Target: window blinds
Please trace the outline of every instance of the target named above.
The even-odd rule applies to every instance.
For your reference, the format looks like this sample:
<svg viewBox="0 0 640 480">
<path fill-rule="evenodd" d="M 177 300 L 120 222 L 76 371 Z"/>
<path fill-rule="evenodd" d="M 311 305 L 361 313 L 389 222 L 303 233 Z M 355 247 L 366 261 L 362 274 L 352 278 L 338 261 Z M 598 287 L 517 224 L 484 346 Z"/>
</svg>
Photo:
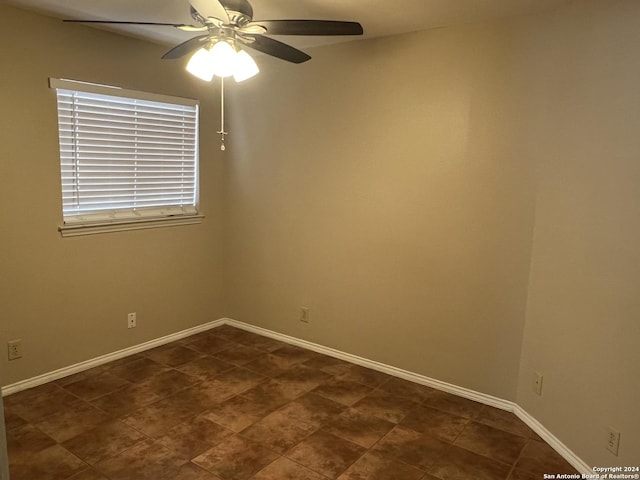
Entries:
<svg viewBox="0 0 640 480">
<path fill-rule="evenodd" d="M 154 218 L 197 213 L 198 149 L 198 106 L 196 101 L 68 81 L 51 79 L 57 94 L 63 209 L 64 223 L 112 221 L 134 218 Z"/>
</svg>

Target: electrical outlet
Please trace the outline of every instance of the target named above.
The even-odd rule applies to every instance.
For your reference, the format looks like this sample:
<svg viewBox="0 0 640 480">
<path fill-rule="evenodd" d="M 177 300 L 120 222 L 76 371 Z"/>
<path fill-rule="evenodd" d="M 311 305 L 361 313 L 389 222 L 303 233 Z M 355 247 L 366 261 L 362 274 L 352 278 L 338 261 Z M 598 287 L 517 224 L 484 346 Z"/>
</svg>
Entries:
<svg viewBox="0 0 640 480">
<path fill-rule="evenodd" d="M 307 323 L 309 323 L 309 308 L 305 307 L 301 307 L 300 310 L 300 319 L 299 317 L 300 322 Z"/>
<path fill-rule="evenodd" d="M 612 453 L 617 456 L 618 455 L 620 439 L 620 432 L 616 430 L 611 427 L 608 427 L 607 432 L 607 449 Z"/>
<path fill-rule="evenodd" d="M 537 395 L 542 396 L 543 378 L 543 374 L 539 372 L 535 372 L 534 374 L 533 385 L 533 390 Z"/>
<path fill-rule="evenodd" d="M 129 313 L 127 319 L 127 325 L 129 329 L 131 328 L 135 328 L 137 325 L 137 321 L 136 314 L 135 312 L 133 313 Z"/>
<path fill-rule="evenodd" d="M 8 342 L 8 360 L 14 360 L 22 358 L 22 339 L 17 339 Z"/>
</svg>

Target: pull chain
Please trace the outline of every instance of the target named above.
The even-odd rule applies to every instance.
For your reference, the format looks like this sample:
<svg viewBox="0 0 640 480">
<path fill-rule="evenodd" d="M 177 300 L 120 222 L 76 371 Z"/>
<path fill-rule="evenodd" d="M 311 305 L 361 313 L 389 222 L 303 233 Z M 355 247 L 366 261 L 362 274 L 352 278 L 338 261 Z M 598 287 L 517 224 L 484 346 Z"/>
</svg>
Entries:
<svg viewBox="0 0 640 480">
<path fill-rule="evenodd" d="M 225 123 L 224 111 L 225 107 L 224 102 L 224 77 L 220 77 L 221 79 L 221 130 L 216 133 L 221 134 L 221 144 L 220 148 L 222 152 L 226 150 L 225 141 L 225 136 L 229 134 L 225 130 L 224 121 Z"/>
</svg>

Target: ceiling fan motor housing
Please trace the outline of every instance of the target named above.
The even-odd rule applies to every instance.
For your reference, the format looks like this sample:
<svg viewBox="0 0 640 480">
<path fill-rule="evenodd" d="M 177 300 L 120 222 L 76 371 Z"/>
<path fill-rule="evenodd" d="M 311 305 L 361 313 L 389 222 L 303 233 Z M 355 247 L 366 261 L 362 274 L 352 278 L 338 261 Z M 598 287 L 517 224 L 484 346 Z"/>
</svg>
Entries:
<svg viewBox="0 0 640 480">
<path fill-rule="evenodd" d="M 231 23 L 241 27 L 250 22 L 253 18 L 253 9 L 250 3 L 246 0 L 223 0 L 219 2 L 223 5 L 229 16 Z"/>
</svg>

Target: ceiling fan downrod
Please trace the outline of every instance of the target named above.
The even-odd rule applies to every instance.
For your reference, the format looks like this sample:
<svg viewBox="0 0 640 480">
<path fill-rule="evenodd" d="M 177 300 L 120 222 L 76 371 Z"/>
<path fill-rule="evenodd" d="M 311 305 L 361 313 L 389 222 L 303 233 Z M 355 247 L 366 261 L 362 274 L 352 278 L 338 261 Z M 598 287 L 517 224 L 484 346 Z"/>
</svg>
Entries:
<svg viewBox="0 0 640 480">
<path fill-rule="evenodd" d="M 220 151 L 226 151 L 225 140 L 225 136 L 229 134 L 225 130 L 225 121 L 224 110 L 225 106 L 224 99 L 224 77 L 220 77 L 221 83 L 221 90 L 220 88 L 221 96 L 221 129 L 217 133 L 221 135 L 221 142 Z"/>
</svg>

